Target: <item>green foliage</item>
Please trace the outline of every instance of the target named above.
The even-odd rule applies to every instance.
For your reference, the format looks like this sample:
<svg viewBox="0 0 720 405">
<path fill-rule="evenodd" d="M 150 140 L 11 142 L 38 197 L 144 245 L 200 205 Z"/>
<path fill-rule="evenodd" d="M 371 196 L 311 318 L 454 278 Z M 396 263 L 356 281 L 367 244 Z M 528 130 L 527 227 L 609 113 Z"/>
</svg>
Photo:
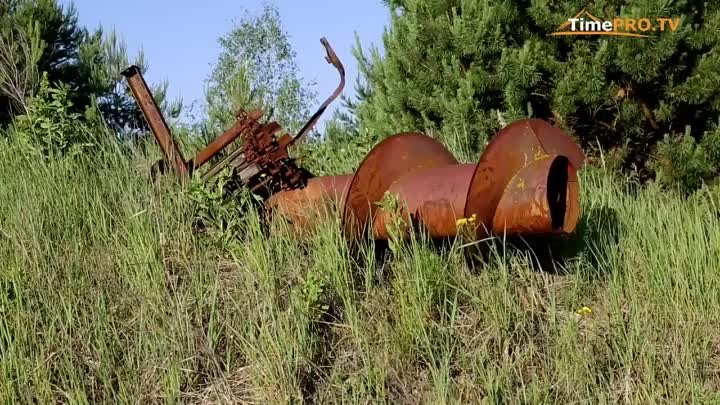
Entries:
<svg viewBox="0 0 720 405">
<path fill-rule="evenodd" d="M 358 42 L 355 50 L 363 80 L 359 84 L 359 99 L 354 108 L 362 125 L 361 131 L 381 138 L 400 131 L 418 130 L 432 132 L 444 140 L 458 133 L 468 134 L 466 142 L 474 153 L 481 151 L 487 139 L 506 122 L 530 116 L 552 120 L 578 138 L 584 148 L 592 153 L 598 147 L 623 157 L 622 168 L 637 170 L 643 179 L 653 174 L 647 163 L 657 143 L 667 134 L 673 137 L 683 134 L 687 125 L 691 125 L 691 137 L 698 141 L 720 115 L 720 2 L 675 2 L 603 0 L 589 4 L 578 0 L 562 2 L 539 0 L 528 2 L 509 0 L 498 2 L 453 0 L 387 0 L 392 20 L 383 37 L 384 55 L 376 47 L 365 53 Z M 561 36 L 547 36 L 560 25 L 584 8 L 599 18 L 628 17 L 670 17 L 683 19 L 677 31 L 651 32 L 650 38 Z M 708 167 L 703 172 L 716 172 L 717 167 Z"/>
<path fill-rule="evenodd" d="M 73 91 L 68 94 L 72 107 L 71 113 L 81 114 L 82 119 L 103 119 L 107 125 L 122 136 L 146 130 L 147 126 L 120 73 L 131 63 L 125 45 L 112 31 L 106 36 L 100 27 L 92 32 L 78 23 L 78 14 L 73 5 L 64 7 L 55 0 L 14 0 L 6 4 L 0 15 L 0 67 L 4 71 L 0 76 L 0 125 L 7 125 L 17 113 L 23 112 L 17 104 L 24 104 L 24 99 L 32 96 L 37 88 L 40 73 L 46 73 L 51 86 L 67 85 Z M 154 95 L 169 117 L 178 117 L 182 106 L 179 101 L 168 103 L 165 99 L 167 83 L 162 83 L 155 91 Z M 147 68 L 141 52 L 132 63 L 140 65 L 144 72 Z M 12 81 L 2 77 L 11 76 Z"/>
<path fill-rule="evenodd" d="M 338 219 L 323 222 L 305 238 L 297 238 L 282 221 L 271 221 L 268 233 L 247 190 L 229 195 L 227 171 L 208 184 L 195 179 L 184 192 L 169 175 L 156 190 L 136 168 L 147 166 L 147 156 L 119 153 L 115 139 L 98 139 L 98 154 L 69 159 L 37 159 L 37 149 L 48 155 L 71 154 L 95 133 L 73 98 L 75 89 L 48 76 L 39 81 L 10 135 L 0 140 L 0 403 L 218 403 L 427 404 L 460 403 L 718 403 L 720 283 L 720 187 L 685 198 L 654 185 L 629 193 L 627 182 L 591 166 L 579 173 L 583 213 L 577 233 L 569 238 L 576 250 L 559 262 L 538 263 L 535 256 L 499 241 L 479 270 L 465 255 L 465 246 L 437 246 L 420 239 L 402 240 L 398 233 L 405 224 L 397 215 L 391 223 L 390 256 L 376 257 L 379 247 L 371 239 L 349 248 Z M 713 177 L 720 158 L 720 123 L 712 123 L 699 137 L 695 124 L 681 136 L 670 135 L 659 145 L 653 160 L 662 182 L 687 184 L 690 189 Z M 323 137 L 314 137 L 307 149 L 324 153 L 312 163 L 321 171 L 339 171 L 361 157 L 381 134 L 369 131 L 370 120 L 359 134 L 353 120 L 337 113 Z M 488 128 L 522 113 L 523 86 L 538 86 L 531 69 L 505 61 L 522 86 L 497 86 L 499 111 L 487 112 Z M 483 138 L 477 127 L 454 123 L 437 134 L 464 151 L 470 133 L 478 143 Z M 553 15 L 537 1 L 530 4 L 536 24 L 554 25 Z M 626 161 L 635 147 L 625 136 L 612 154 Z M 632 120 L 639 110 L 621 100 L 617 121 Z M 378 204 L 391 212 L 400 212 L 399 200 L 389 195 Z M 566 97 L 587 90 L 568 80 Z M 111 67 L 98 70 L 99 82 L 112 79 Z M 513 25 L 496 27 L 497 35 L 512 35 Z M 442 3 L 422 9 L 442 16 Z M 713 93 L 700 89 L 686 94 L 692 98 Z M 389 0 L 388 4 L 412 6 L 413 1 Z M 655 74 L 640 66 L 633 74 Z M 437 29 L 438 47 L 447 46 Z M 453 107 L 449 93 L 443 101 Z M 584 97 L 600 97 L 588 90 Z"/>
<path fill-rule="evenodd" d="M 72 5 L 66 8 L 61 7 L 55 0 L 17 0 L 12 2 L 6 14 L 0 16 L 2 30 L 7 34 L 15 30 L 15 36 L 31 39 L 36 45 L 37 58 L 26 60 L 25 64 L 35 63 L 37 72 L 46 72 L 51 85 L 64 83 L 74 90 L 70 96 L 74 108 L 73 112 L 82 113 L 88 104 L 90 95 L 93 89 L 86 76 L 81 74 L 81 65 L 78 52 L 81 45 L 87 38 L 87 31 L 78 24 L 78 17 L 76 9 Z M 0 99 L 0 112 L 3 123 L 7 123 L 9 119 L 7 104 Z"/>
<path fill-rule="evenodd" d="M 304 280 L 291 291 L 291 303 L 296 307 L 299 312 L 313 321 L 318 321 L 329 310 L 329 306 L 324 303 L 327 293 L 328 282 L 323 279 L 322 275 L 315 273 L 309 273 Z"/>
<path fill-rule="evenodd" d="M 251 203 L 258 198 L 244 188 L 232 193 L 228 193 L 228 186 L 233 180 L 230 173 L 226 170 L 216 176 L 213 180 L 206 182 L 195 176 L 186 192 L 187 196 L 193 203 L 193 215 L 196 229 L 200 230 L 210 243 L 222 247 L 237 242 L 247 213 L 251 215 L 258 215 Z"/>
<path fill-rule="evenodd" d="M 396 256 L 400 256 L 405 250 L 405 241 L 403 236 L 407 231 L 409 224 L 405 220 L 404 215 L 407 211 L 405 205 L 399 200 L 398 196 L 389 192 L 385 192 L 383 198 L 374 204 L 381 210 L 386 213 L 388 218 L 386 227 L 388 231 L 389 237 L 388 242 L 390 251 Z"/>
<path fill-rule="evenodd" d="M 108 150 L 93 159 L 28 160 L 23 146 L 0 139 L 0 355 L 0 403 L 87 403 L 100 404 L 175 403 L 348 404 L 625 403 L 718 404 L 718 313 L 720 309 L 720 194 L 698 193 L 688 200 L 654 186 L 628 193 L 626 183 L 593 168 L 580 172 L 583 217 L 577 236 L 578 252 L 553 271 L 553 264 L 539 266 L 529 255 L 502 243 L 479 269 L 464 259 L 462 249 L 445 249 L 417 240 L 384 259 L 373 254 L 378 246 L 371 242 L 350 252 L 338 221 L 330 221 L 306 238 L 294 237 L 278 224 L 269 235 L 261 230 L 258 218 L 248 214 L 239 230 L 243 242 L 220 246 L 193 231 L 194 207 L 174 183 L 158 192 L 135 168 L 148 165 L 142 156 L 135 160 Z"/>
<path fill-rule="evenodd" d="M 114 30 L 106 34 L 102 28 L 98 28 L 81 44 L 78 51 L 81 74 L 87 78 L 90 87 L 86 91 L 89 96 L 88 107 L 84 115 L 97 111 L 111 128 L 124 137 L 135 137 L 145 134 L 149 128 L 122 74 L 125 69 L 131 64 L 138 65 L 145 75 L 149 68 L 141 51 L 133 61 L 128 56 L 126 43 L 119 38 Z M 181 100 L 167 100 L 168 81 L 151 86 L 152 94 L 164 116 L 169 119 L 176 119 L 182 112 L 183 104 Z"/>
<path fill-rule="evenodd" d="M 678 187 L 684 192 L 689 192 L 697 189 L 706 184 L 717 183 L 720 172 L 720 126 L 715 125 L 710 131 L 706 132 L 699 142 L 691 136 L 689 127 L 684 135 L 674 138 L 667 136 L 659 143 L 654 160 L 650 163 L 657 173 L 657 179 L 660 183 L 673 187 Z"/>
<path fill-rule="evenodd" d="M 293 134 L 299 129 L 308 117 L 308 107 L 314 102 L 315 93 L 309 90 L 298 74 L 297 66 L 294 59 L 295 54 L 290 45 L 287 34 L 282 27 L 278 10 L 274 5 L 266 4 L 261 14 L 256 16 L 246 13 L 233 29 L 219 40 L 221 53 L 210 77 L 207 92 L 208 115 L 211 126 L 219 131 L 226 129 L 234 120 L 235 115 L 239 109 L 251 110 L 255 108 L 262 108 L 266 113 L 266 118 L 276 120 Z"/>
<path fill-rule="evenodd" d="M 298 160 L 315 175 L 327 175 L 353 172 L 374 145 L 374 140 L 370 137 L 358 135 L 356 124 L 346 119 L 337 109 L 331 119 L 326 122 L 322 136 L 307 137 L 304 143 L 300 145 L 297 155 Z"/>
<path fill-rule="evenodd" d="M 42 43 L 39 38 L 40 26 L 37 21 L 26 31 L 2 24 L 4 19 L 0 18 L 0 124 L 12 114 L 25 111 L 27 98 L 35 92 L 38 82 L 38 74 L 37 65 L 42 55 Z"/>
<path fill-rule="evenodd" d="M 61 83 L 58 87 L 51 87 L 45 74 L 41 81 L 38 92 L 27 104 L 27 113 L 18 117 L 14 126 L 13 131 L 19 142 L 23 143 L 28 149 L 46 157 L 72 156 L 80 153 L 94 145 L 92 132 L 88 126 L 80 120 L 80 114 L 73 112 L 73 104 L 70 100 L 70 86 Z"/>
</svg>

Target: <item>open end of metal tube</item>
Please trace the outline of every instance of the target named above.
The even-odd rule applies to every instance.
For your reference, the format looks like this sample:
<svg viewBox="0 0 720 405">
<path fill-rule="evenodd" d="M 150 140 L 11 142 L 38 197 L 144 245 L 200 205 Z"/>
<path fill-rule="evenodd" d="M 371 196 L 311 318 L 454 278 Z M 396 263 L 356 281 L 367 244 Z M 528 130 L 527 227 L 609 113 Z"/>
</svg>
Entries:
<svg viewBox="0 0 720 405">
<path fill-rule="evenodd" d="M 520 235 L 570 233 L 574 231 L 579 217 L 579 190 L 575 168 L 566 156 L 555 156 L 550 158 L 544 157 L 533 162 L 519 170 L 508 183 L 497 206 L 493 220 L 493 232 L 497 234 Z"/>
<path fill-rule="evenodd" d="M 568 165 L 569 161 L 567 157 L 563 156 L 559 156 L 553 160 L 549 170 L 547 182 L 547 197 L 551 218 L 552 226 L 553 230 L 562 230 L 565 225 L 565 220 L 567 208 L 568 174 Z"/>
</svg>

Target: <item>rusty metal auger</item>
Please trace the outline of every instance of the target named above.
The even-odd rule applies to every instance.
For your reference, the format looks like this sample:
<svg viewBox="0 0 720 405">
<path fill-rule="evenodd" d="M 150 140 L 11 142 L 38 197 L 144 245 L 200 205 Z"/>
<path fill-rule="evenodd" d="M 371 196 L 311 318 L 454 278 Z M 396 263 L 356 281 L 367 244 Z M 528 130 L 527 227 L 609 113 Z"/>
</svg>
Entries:
<svg viewBox="0 0 720 405">
<path fill-rule="evenodd" d="M 543 234 L 566 234 L 574 231 L 578 221 L 580 207 L 577 174 L 585 159 L 582 150 L 564 131 L 541 119 L 523 119 L 506 126 L 495 135 L 476 164 L 462 164 L 438 141 L 425 134 L 409 132 L 392 135 L 379 143 L 368 153 L 354 173 L 335 176 L 314 176 L 288 155 L 288 147 L 303 141 L 325 110 L 341 93 L 345 84 L 345 72 L 342 64 L 326 39 L 321 38 L 328 60 L 339 72 L 341 82 L 294 138 L 287 134 L 277 137 L 282 128 L 276 122 L 260 123 L 263 111 L 241 112 L 236 123 L 202 150 L 190 161 L 184 160 L 138 68 L 134 66 L 123 72 L 164 156 L 179 177 L 186 178 L 240 137 L 240 145 L 202 175 L 202 179 L 210 179 L 226 167 L 232 167 L 233 175 L 244 185 L 264 198 L 266 207 L 273 213 L 285 217 L 297 230 L 304 231 L 312 228 L 318 218 L 313 214 L 330 204 L 338 205 L 343 231 L 349 240 L 355 240 L 370 231 L 376 240 L 389 239 L 388 225 L 398 213 L 406 224 L 420 224 L 435 238 L 452 237 L 458 234 L 458 224 L 471 217 L 477 239 L 493 234 L 518 235 Z M 387 194 L 394 195 L 401 202 L 399 212 L 390 212 L 378 204 Z"/>
<path fill-rule="evenodd" d="M 269 200 L 274 209 L 301 227 L 308 225 L 307 208 L 322 206 L 324 199 L 339 204 L 343 217 L 343 227 L 347 238 L 356 239 L 371 225 L 374 239 L 389 239 L 388 224 L 394 215 L 401 215 L 405 224 L 422 224 L 434 238 L 452 237 L 458 234 L 458 221 L 474 217 L 475 233 L 480 238 L 493 234 L 515 235 L 572 233 L 579 219 L 579 190 L 576 171 L 584 162 L 584 153 L 565 132 L 540 119 L 523 119 L 515 122 L 499 131 L 487 147 L 477 164 L 460 164 L 441 143 L 426 135 L 418 133 L 400 133 L 383 140 L 370 151 L 354 174 L 316 178 L 307 188 L 278 193 Z M 395 195 L 401 203 L 400 212 L 389 212 L 376 204 L 387 194 Z"/>
</svg>

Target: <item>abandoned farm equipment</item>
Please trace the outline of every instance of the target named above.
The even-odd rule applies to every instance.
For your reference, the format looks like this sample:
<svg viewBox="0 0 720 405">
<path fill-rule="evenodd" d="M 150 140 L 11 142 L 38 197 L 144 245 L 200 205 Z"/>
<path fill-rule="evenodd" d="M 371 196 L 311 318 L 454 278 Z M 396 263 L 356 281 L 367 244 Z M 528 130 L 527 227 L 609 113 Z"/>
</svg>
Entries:
<svg viewBox="0 0 720 405">
<path fill-rule="evenodd" d="M 435 238 L 456 236 L 462 223 L 471 225 L 477 239 L 493 234 L 518 235 L 566 234 L 575 231 L 580 211 L 577 171 L 584 163 L 585 157 L 578 145 L 562 130 L 541 119 L 518 120 L 501 129 L 493 138 L 476 164 L 462 164 L 439 142 L 426 134 L 409 132 L 392 135 L 375 146 L 367 155 L 354 173 L 334 176 L 316 176 L 299 166 L 288 152 L 288 148 L 303 141 L 326 109 L 341 93 L 345 84 L 345 69 L 327 40 L 321 38 L 329 62 L 339 71 L 340 83 L 295 137 L 283 132 L 278 122 L 262 122 L 263 111 L 240 112 L 234 125 L 189 160 L 183 157 L 139 69 L 133 65 L 123 73 L 143 114 L 163 153 L 165 161 L 180 178 L 187 178 L 239 138 L 239 145 L 201 175 L 206 181 L 229 167 L 233 178 L 263 198 L 265 206 L 274 214 L 281 215 L 299 230 L 312 228 L 317 218 L 312 213 L 329 203 L 336 204 L 341 214 L 343 232 L 350 241 L 370 231 L 377 240 L 389 239 L 389 226 L 400 216 L 406 226 L 400 230 L 401 234 L 409 235 L 409 224 L 420 224 Z M 387 194 L 397 197 L 398 209 L 391 210 L 379 204 Z"/>
</svg>

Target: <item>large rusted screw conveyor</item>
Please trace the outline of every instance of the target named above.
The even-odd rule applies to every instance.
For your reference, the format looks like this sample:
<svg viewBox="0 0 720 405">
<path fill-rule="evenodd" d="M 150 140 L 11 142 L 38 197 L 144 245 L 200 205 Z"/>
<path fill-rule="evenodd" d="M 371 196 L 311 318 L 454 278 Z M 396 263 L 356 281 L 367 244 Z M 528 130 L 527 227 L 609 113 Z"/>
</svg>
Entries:
<svg viewBox="0 0 720 405">
<path fill-rule="evenodd" d="M 270 197 L 269 204 L 293 222 L 302 226 L 308 225 L 308 207 L 318 207 L 328 200 L 337 203 L 342 213 L 344 230 L 349 238 L 357 238 L 371 225 L 375 239 L 386 239 L 390 236 L 387 227 L 399 213 L 405 224 L 415 223 L 424 226 L 432 237 L 438 238 L 455 236 L 458 231 L 458 220 L 471 217 L 478 239 L 493 234 L 518 235 L 572 233 L 579 219 L 579 190 L 576 171 L 584 163 L 584 154 L 574 141 L 561 130 L 540 119 L 523 119 L 515 122 L 499 131 L 488 146 L 477 164 L 460 164 L 442 144 L 427 135 L 416 133 L 395 134 L 381 142 L 370 151 L 354 174 L 311 179 L 306 188 L 278 193 Z M 401 204 L 399 212 L 388 212 L 377 205 L 387 192 L 395 195 Z"/>
<path fill-rule="evenodd" d="M 300 231 L 311 229 L 318 219 L 316 213 L 331 204 L 336 205 L 342 218 L 343 231 L 348 239 L 355 240 L 370 231 L 377 240 L 389 238 L 389 223 L 397 223 L 395 215 L 400 215 L 401 223 L 422 225 L 433 238 L 453 237 L 458 233 L 458 223 L 470 217 L 477 239 L 493 234 L 516 235 L 547 234 L 566 234 L 574 231 L 579 218 L 579 192 L 577 172 L 586 159 L 581 149 L 564 131 L 541 119 L 523 119 L 506 126 L 494 136 L 477 163 L 461 164 L 440 142 L 422 133 L 399 133 L 386 138 L 371 150 L 354 173 L 336 176 L 315 176 L 299 166 L 288 154 L 288 148 L 304 139 L 328 106 L 341 93 L 345 83 L 344 68 L 325 38 L 320 40 L 327 52 L 327 59 L 339 72 L 341 81 L 337 89 L 320 107 L 296 136 L 275 136 L 282 131 L 278 123 L 261 123 L 262 111 L 240 112 L 236 124 L 188 161 L 183 158 L 138 68 L 130 67 L 124 74 L 149 125 L 163 152 L 165 160 L 182 179 L 199 169 L 222 150 L 239 139 L 239 146 L 203 174 L 203 179 L 208 179 L 229 166 L 235 178 L 265 199 L 266 206 L 273 214 L 283 216 Z M 378 203 L 388 194 L 395 196 L 400 203 L 398 210 L 388 211 Z"/>
</svg>

